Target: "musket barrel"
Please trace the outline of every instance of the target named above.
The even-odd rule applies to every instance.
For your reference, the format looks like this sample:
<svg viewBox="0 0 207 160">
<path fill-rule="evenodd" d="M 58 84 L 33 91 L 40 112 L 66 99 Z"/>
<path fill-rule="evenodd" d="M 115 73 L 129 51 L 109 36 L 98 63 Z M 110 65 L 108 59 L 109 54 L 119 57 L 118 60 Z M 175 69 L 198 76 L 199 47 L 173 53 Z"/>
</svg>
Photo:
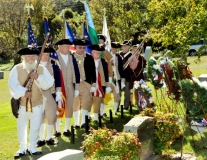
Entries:
<svg viewBox="0 0 207 160">
<path fill-rule="evenodd" d="M 33 72 L 35 72 L 36 74 L 37 70 L 37 69 L 40 63 L 41 58 L 43 53 L 48 40 L 50 35 L 50 33 L 48 32 L 46 37 L 45 38 L 41 51 L 37 61 L 37 63 Z M 31 112 L 32 112 L 32 106 L 31 99 L 28 99 L 27 97 L 26 102 L 26 111 Z M 34 81 L 34 79 L 30 79 L 26 82 L 30 84 L 26 85 L 28 86 L 28 90 L 27 91 L 31 92 L 33 83 Z M 29 102 L 29 106 L 28 104 Z"/>
</svg>

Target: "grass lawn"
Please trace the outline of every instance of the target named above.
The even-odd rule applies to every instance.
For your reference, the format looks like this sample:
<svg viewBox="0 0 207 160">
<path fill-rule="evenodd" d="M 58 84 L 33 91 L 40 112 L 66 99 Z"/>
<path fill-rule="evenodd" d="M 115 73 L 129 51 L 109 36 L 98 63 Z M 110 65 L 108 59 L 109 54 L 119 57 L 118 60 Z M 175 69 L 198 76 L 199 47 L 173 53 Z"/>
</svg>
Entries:
<svg viewBox="0 0 207 160">
<path fill-rule="evenodd" d="M 11 97 L 9 92 L 7 83 L 9 74 L 8 68 L 12 66 L 11 62 L 10 64 L 6 64 L 2 65 L 0 63 L 0 70 L 4 70 L 4 79 L 0 81 L 0 109 L 1 107 L 0 116 L 0 145 L 1 143 L 0 152 L 0 160 L 8 160 L 13 159 L 14 155 L 19 148 L 19 145 L 17 137 L 16 121 L 14 116 L 12 114 L 10 106 L 10 99 Z M 192 137 L 190 133 L 188 128 L 186 131 L 183 150 L 184 153 L 191 153 L 196 155 L 198 160 L 202 160 L 206 159 L 207 155 L 207 151 L 199 147 L 207 146 L 207 132 L 201 135 L 193 131 L 194 138 L 196 141 L 196 147 L 193 146 Z M 57 146 L 48 147 L 47 145 L 40 148 L 43 151 L 44 155 L 48 153 L 62 150 L 67 149 L 79 149 L 83 140 L 84 128 L 79 130 L 75 131 L 75 144 L 71 144 L 69 139 L 63 136 L 57 139 L 59 143 Z M 120 112 L 114 118 L 114 123 L 110 124 L 109 118 L 107 118 L 102 122 L 109 128 L 115 128 L 119 131 L 123 131 L 123 124 L 125 124 L 135 115 L 139 113 L 134 106 L 132 115 L 129 114 L 129 111 L 125 111 L 124 115 L 125 115 L 124 119 L 120 119 Z M 199 64 L 195 64 L 194 59 L 195 61 L 196 57 L 188 57 L 189 66 L 195 77 L 197 77 L 201 74 L 207 74 L 207 69 L 206 71 L 207 66 L 206 62 L 207 56 L 202 56 Z M 178 139 L 167 151 L 167 153 L 172 153 L 181 151 L 181 139 Z M 37 156 L 32 157 L 30 156 L 26 156 L 21 159 L 26 160 L 30 160 L 40 158 Z M 109 116 L 109 109 L 112 109 L 113 102 L 108 105 L 107 112 Z M 91 124 L 94 128 L 98 128 L 98 126 L 94 126 L 92 122 Z M 62 130 L 63 130 L 64 125 L 60 125 Z M 64 119 L 62 119 L 63 123 L 64 124 Z M 73 125 L 73 120 L 72 123 Z"/>
</svg>

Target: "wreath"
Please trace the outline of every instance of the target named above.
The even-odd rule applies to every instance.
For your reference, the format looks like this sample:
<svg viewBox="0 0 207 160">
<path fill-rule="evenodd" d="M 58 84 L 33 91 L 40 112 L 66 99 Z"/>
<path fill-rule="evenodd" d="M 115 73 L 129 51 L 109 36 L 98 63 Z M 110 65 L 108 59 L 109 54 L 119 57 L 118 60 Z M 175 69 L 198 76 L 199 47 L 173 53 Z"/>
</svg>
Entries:
<svg viewBox="0 0 207 160">
<path fill-rule="evenodd" d="M 200 82 L 197 78 L 193 77 L 192 80 L 188 79 L 181 80 L 182 90 L 183 97 L 181 99 L 182 102 L 185 102 L 189 116 L 190 118 L 195 119 L 199 121 L 203 120 L 203 118 L 207 119 L 206 115 L 207 111 L 207 83 L 205 82 Z"/>
<path fill-rule="evenodd" d="M 147 69 L 148 75 L 148 79 L 149 79 L 156 90 L 161 89 L 159 88 L 163 87 L 164 83 L 162 75 L 162 71 L 160 67 L 161 66 L 157 64 L 157 62 L 154 57 L 151 57 L 148 62 Z"/>
<path fill-rule="evenodd" d="M 153 108 L 156 109 L 152 95 L 152 91 L 150 87 L 144 82 L 145 81 L 141 79 L 140 81 L 135 81 L 134 83 L 134 87 L 137 91 L 137 95 L 134 96 L 137 96 L 138 102 L 137 102 L 138 104 L 137 105 L 141 107 L 143 109 L 147 107 L 149 108 Z"/>
<path fill-rule="evenodd" d="M 165 80 L 166 85 L 168 89 L 168 97 L 172 99 L 176 99 L 174 100 L 179 101 L 180 95 L 180 87 L 178 83 L 177 79 L 175 75 L 175 69 L 176 69 L 174 64 L 168 57 L 164 57 L 163 59 L 163 57 L 159 59 L 161 68 L 162 68 L 164 76 L 165 76 L 164 80 Z"/>
</svg>

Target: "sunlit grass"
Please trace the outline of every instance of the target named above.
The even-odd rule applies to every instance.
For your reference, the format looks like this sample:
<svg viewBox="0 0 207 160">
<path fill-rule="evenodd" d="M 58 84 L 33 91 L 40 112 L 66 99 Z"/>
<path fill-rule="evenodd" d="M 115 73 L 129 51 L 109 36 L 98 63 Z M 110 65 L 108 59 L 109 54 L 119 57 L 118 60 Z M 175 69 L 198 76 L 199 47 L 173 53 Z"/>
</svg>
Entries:
<svg viewBox="0 0 207 160">
<path fill-rule="evenodd" d="M 1 107 L 0 116 L 0 144 L 2 144 L 0 148 L 0 159 L 4 160 L 8 160 L 13 159 L 15 152 L 19 149 L 19 145 L 17 137 L 16 121 L 11 111 L 10 104 L 10 99 L 11 97 L 8 88 L 8 81 L 9 71 L 4 71 L 4 79 L 0 81 L 0 109 Z M 201 135 L 193 131 L 192 132 L 194 136 L 192 137 L 187 126 L 185 134 L 183 150 L 184 153 L 191 153 L 196 155 L 198 160 L 204 160 L 207 156 L 207 151 L 198 147 L 207 146 L 207 132 Z M 44 155 L 48 153 L 62 150 L 67 149 L 80 149 L 81 143 L 83 141 L 83 137 L 84 129 L 80 129 L 75 132 L 76 136 L 75 137 L 75 144 L 70 144 L 70 139 L 63 136 L 59 139 L 58 137 L 59 145 L 50 147 L 46 146 L 39 148 L 43 151 Z M 114 118 L 114 123 L 110 123 L 109 118 L 107 118 L 102 122 L 109 128 L 115 128 L 119 131 L 123 131 L 123 125 L 127 123 L 133 116 L 139 113 L 134 106 L 133 111 L 133 115 L 129 115 L 129 111 L 124 111 L 125 118 L 123 119 L 120 118 L 120 112 Z M 207 74 L 207 69 L 206 71 L 207 65 L 206 60 L 207 56 L 202 56 L 199 64 L 195 64 L 196 57 L 189 57 L 188 61 L 190 64 L 189 68 L 193 73 L 195 77 L 199 77 L 200 74 Z M 167 97 L 166 90 L 167 89 L 163 89 L 162 93 L 159 91 L 155 91 L 150 83 L 148 83 L 153 90 L 153 95 L 156 103 L 160 103 L 162 96 Z M 181 139 L 179 139 L 165 152 L 170 153 L 180 152 L 181 148 Z M 5 69 L 12 66 L 11 62 L 10 64 L 6 64 L 0 65 L 0 70 Z M 113 104 L 111 101 L 107 107 L 107 113 L 109 117 L 109 110 L 112 109 L 113 111 Z M 27 156 L 21 159 L 25 160 L 38 159 L 37 155 L 35 158 L 31 158 L 31 156 Z M 166 103 L 172 103 L 172 106 L 179 105 L 166 98 Z M 196 147 L 193 146 L 193 137 L 196 142 Z M 61 125 L 61 129 L 63 132 L 64 125 Z M 93 123 L 90 124 L 97 129 L 97 126 L 93 126 Z M 64 124 L 64 119 L 62 119 L 62 124 Z M 180 110 L 178 113 L 182 114 Z M 73 126 L 73 119 L 71 123 Z M 178 104 L 181 106 L 182 108 L 182 104 Z M 123 98 L 122 101 L 123 104 Z"/>
</svg>

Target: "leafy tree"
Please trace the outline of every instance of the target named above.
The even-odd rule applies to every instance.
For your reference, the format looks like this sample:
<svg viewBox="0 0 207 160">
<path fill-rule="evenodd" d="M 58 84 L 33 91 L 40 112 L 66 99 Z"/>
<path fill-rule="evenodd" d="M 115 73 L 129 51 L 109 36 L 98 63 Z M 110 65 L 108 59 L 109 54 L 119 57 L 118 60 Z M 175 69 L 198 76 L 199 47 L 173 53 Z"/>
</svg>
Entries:
<svg viewBox="0 0 207 160">
<path fill-rule="evenodd" d="M 0 3 L 0 15 L 1 13 L 0 22 L 1 25 L 0 30 L 0 54 L 6 53 L 8 59 L 9 58 L 13 58 L 14 62 L 14 64 L 17 64 L 20 60 L 20 58 L 16 53 L 19 48 L 23 46 L 24 40 L 23 36 L 24 34 L 25 27 L 26 21 L 25 22 L 26 17 L 24 13 L 24 8 L 25 2 L 17 0 L 11 0 L 9 1 L 5 0 L 1 0 Z"/>
<path fill-rule="evenodd" d="M 135 0 L 118 0 L 120 1 L 107 0 L 101 1 L 91 0 L 89 3 L 90 10 L 93 17 L 93 18 L 97 32 L 100 33 L 102 32 L 104 8 L 106 8 L 106 13 L 107 23 L 109 30 L 110 35 L 112 40 L 122 41 L 126 39 L 130 39 L 132 35 L 133 35 L 137 32 L 141 32 L 139 31 L 143 30 L 147 31 L 148 25 L 145 12 L 148 4 L 149 0 L 145 0 L 141 2 L 142 1 L 139 2 Z M 139 38 L 137 34 L 134 38 Z"/>
<path fill-rule="evenodd" d="M 198 0 L 178 0 L 180 1 L 174 0 L 152 0 L 148 6 L 148 13 L 147 17 L 150 22 L 150 31 L 152 39 L 166 47 L 170 45 L 177 48 L 173 51 L 175 56 L 179 56 L 181 55 L 185 56 L 190 44 L 197 42 L 202 38 L 205 38 L 207 35 L 207 20 L 206 22 L 207 14 L 207 9 L 206 11 L 207 2 Z"/>
</svg>

